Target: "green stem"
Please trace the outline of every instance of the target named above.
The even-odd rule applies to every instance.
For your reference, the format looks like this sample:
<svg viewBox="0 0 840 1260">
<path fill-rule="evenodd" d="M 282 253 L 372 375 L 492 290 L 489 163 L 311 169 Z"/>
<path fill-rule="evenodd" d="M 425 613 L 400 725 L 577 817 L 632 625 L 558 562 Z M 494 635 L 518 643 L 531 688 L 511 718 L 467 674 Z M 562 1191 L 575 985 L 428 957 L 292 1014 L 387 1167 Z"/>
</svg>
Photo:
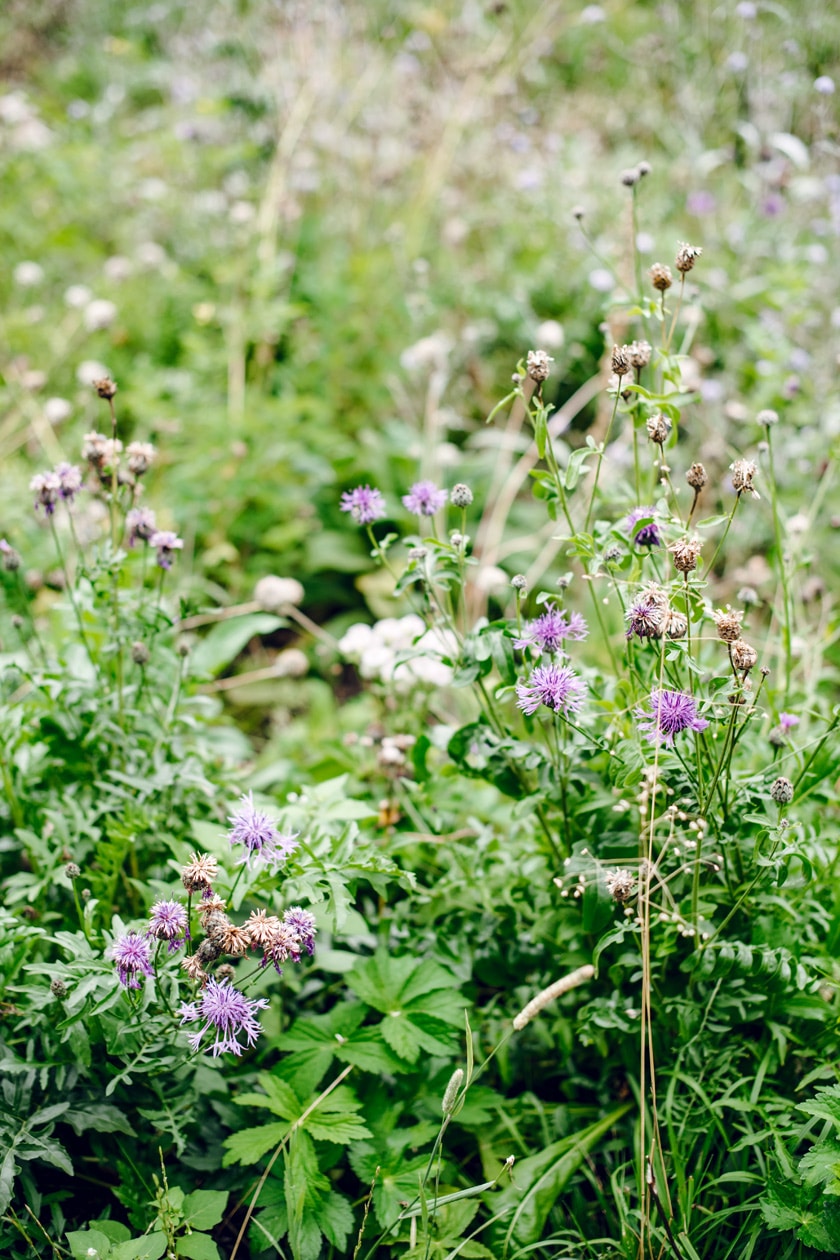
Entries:
<svg viewBox="0 0 840 1260">
<path fill-rule="evenodd" d="M 611 430 L 617 411 L 618 404 L 621 393 L 621 381 L 619 380 L 612 411 L 602 444 L 599 449 L 594 481 L 590 501 L 584 526 L 584 533 L 588 533 L 593 509 L 595 501 L 604 452 L 608 443 Z"/>
<path fill-rule="evenodd" d="M 778 491 L 775 474 L 771 433 L 771 426 L 767 426 L 768 459 L 770 476 L 769 481 L 775 540 L 781 580 L 784 616 L 783 621 L 783 641 L 785 657 L 785 700 L 786 704 L 790 692 L 792 669 L 792 611 L 787 566 L 787 559 L 783 547 L 781 523 L 778 508 Z"/>
<path fill-rule="evenodd" d="M 97 669 L 91 648 L 86 635 L 80 611 L 76 601 L 73 588 L 53 516 L 49 518 L 52 533 L 61 568 L 64 576 L 66 589 L 76 618 L 81 640 L 87 653 L 92 666 Z"/>
<path fill-rule="evenodd" d="M 815 759 L 818 756 L 828 737 L 834 730 L 840 721 L 840 708 L 838 708 L 835 714 L 834 718 L 821 739 L 806 762 L 794 783 L 795 790 L 803 780 Z"/>
<path fill-rule="evenodd" d="M 713 571 L 717 558 L 726 539 L 741 497 L 740 490 L 737 494 L 730 513 L 728 517 L 724 531 L 711 560 L 703 576 L 704 581 L 708 580 Z"/>
</svg>

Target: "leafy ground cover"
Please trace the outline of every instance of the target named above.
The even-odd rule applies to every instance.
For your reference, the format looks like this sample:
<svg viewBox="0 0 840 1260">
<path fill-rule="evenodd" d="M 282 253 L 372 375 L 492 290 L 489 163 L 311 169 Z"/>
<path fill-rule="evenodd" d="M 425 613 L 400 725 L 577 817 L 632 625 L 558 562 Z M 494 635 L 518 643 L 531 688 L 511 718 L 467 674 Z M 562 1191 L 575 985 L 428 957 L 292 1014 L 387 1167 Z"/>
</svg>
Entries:
<svg viewBox="0 0 840 1260">
<path fill-rule="evenodd" d="M 353 1257 L 555 1256 L 798 1257 L 840 1252 L 837 1072 L 837 442 L 837 15 L 826 6 L 442 6 L 244 4 L 128 6 L 101 2 L 4 10 L 0 126 L 3 337 L 0 364 L 2 700 L 2 1243 L 4 1255 Z"/>
</svg>

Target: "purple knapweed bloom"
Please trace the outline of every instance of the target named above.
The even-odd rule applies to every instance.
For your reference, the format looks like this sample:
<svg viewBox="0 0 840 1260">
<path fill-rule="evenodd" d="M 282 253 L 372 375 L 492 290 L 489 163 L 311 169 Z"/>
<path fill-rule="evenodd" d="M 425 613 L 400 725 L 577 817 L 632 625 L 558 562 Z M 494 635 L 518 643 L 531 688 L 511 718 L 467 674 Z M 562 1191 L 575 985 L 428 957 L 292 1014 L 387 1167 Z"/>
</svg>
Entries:
<svg viewBox="0 0 840 1260">
<path fill-rule="evenodd" d="M 656 514 L 654 506 L 647 506 L 633 509 L 626 518 L 625 529 L 635 545 L 642 547 L 662 546 L 662 540 L 656 520 L 651 520 Z M 635 526 L 642 520 L 648 520 L 647 524 L 637 531 Z"/>
<path fill-rule="evenodd" d="M 141 985 L 140 975 L 153 976 L 154 972 L 151 963 L 149 942 L 145 938 L 134 932 L 130 932 L 115 941 L 109 952 L 116 964 L 119 981 L 126 988 L 140 989 Z"/>
<path fill-rule="evenodd" d="M 653 744 L 664 743 L 669 746 L 673 745 L 674 736 L 687 730 L 702 731 L 709 725 L 708 721 L 698 716 L 696 701 L 690 694 L 676 691 L 653 689 L 649 698 L 648 708 L 640 707 L 635 711 L 639 730 L 645 732 L 649 742 Z"/>
<path fill-rule="evenodd" d="M 662 637 L 666 617 L 668 610 L 668 602 L 666 594 L 657 588 L 653 588 L 641 593 L 625 614 L 628 625 L 626 636 L 629 640 L 634 634 L 640 639 L 658 639 Z"/>
<path fill-rule="evenodd" d="M 149 541 L 157 531 L 155 512 L 149 508 L 131 508 L 126 515 L 127 545 L 133 548 L 138 540 Z"/>
<path fill-rule="evenodd" d="M 243 1033 L 248 1048 L 254 1045 L 262 1030 L 254 1013 L 269 1006 L 266 998 L 249 999 L 226 980 L 221 982 L 211 977 L 197 1002 L 183 1004 L 179 1009 L 182 1025 L 199 1020 L 203 1021 L 202 1027 L 187 1038 L 193 1051 L 198 1051 L 205 1034 L 213 1029 L 214 1039 L 211 1049 L 214 1056 L 227 1052 L 240 1056 L 244 1047 L 237 1037 Z"/>
<path fill-rule="evenodd" d="M 293 906 L 284 912 L 283 922 L 292 928 L 298 934 L 301 943 L 311 957 L 314 952 L 314 937 L 317 931 L 315 915 L 299 906 Z"/>
<path fill-rule="evenodd" d="M 403 505 L 414 515 L 431 517 L 442 508 L 448 498 L 448 491 L 438 488 L 432 481 L 424 480 L 412 485 L 408 494 L 402 497 Z"/>
<path fill-rule="evenodd" d="M 576 711 L 581 707 L 585 691 L 585 685 L 571 668 L 550 664 L 537 667 L 531 674 L 527 683 L 521 680 L 516 683 L 517 706 L 530 716 L 542 705 L 567 715 Z"/>
<path fill-rule="evenodd" d="M 565 639 L 582 640 L 587 636 L 588 628 L 585 620 L 578 612 L 572 612 L 568 617 L 552 605 L 547 605 L 544 613 L 526 625 L 523 637 L 514 641 L 514 647 L 521 649 L 535 644 L 543 652 L 553 653 L 560 650 Z"/>
<path fill-rule="evenodd" d="M 386 515 L 386 507 L 384 499 L 380 491 L 364 484 L 342 494 L 340 505 L 342 511 L 350 513 L 353 519 L 357 524 L 364 525 L 372 524 Z"/>
<path fill-rule="evenodd" d="M 186 908 L 178 900 L 160 900 L 153 904 L 150 914 L 150 925 L 146 934 L 148 938 L 168 942 L 168 953 L 175 952 L 184 942 L 188 935 L 187 929 L 188 923 Z"/>
<path fill-rule="evenodd" d="M 230 847 L 243 846 L 245 853 L 238 864 L 245 863 L 251 870 L 251 860 L 262 860 L 274 870 L 298 849 L 298 845 L 294 836 L 280 833 L 268 815 L 255 806 L 251 792 L 241 798 L 240 807 L 229 819 L 231 826 L 229 838 Z"/>
<path fill-rule="evenodd" d="M 30 490 L 36 494 L 34 505 L 36 512 L 42 505 L 48 518 L 54 514 L 57 501 L 61 495 L 61 482 L 59 476 L 54 472 L 34 474 L 30 482 Z"/>
<path fill-rule="evenodd" d="M 164 530 L 153 533 L 149 540 L 150 545 L 157 549 L 156 564 L 164 570 L 171 570 L 175 551 L 183 549 L 183 541 L 172 531 Z"/>
<path fill-rule="evenodd" d="M 792 728 L 799 724 L 800 720 L 798 716 L 782 712 L 779 717 L 779 725 L 784 732 L 786 732 Z"/>
<path fill-rule="evenodd" d="M 63 500 L 71 504 L 76 494 L 82 489 L 83 479 L 80 467 L 66 462 L 60 462 L 55 469 L 55 474 L 60 483 L 59 496 Z"/>
</svg>

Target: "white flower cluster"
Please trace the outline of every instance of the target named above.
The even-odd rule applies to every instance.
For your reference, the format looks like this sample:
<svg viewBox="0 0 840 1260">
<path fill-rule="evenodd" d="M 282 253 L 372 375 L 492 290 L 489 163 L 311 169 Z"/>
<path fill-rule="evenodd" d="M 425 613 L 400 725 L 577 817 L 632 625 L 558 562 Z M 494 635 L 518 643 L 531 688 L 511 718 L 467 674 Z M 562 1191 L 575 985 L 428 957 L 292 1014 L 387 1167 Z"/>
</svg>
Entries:
<svg viewBox="0 0 840 1260">
<path fill-rule="evenodd" d="M 414 613 L 400 618 L 385 618 L 372 625 L 357 623 L 350 626 L 338 645 L 343 656 L 358 666 L 360 675 L 366 679 L 395 684 L 396 689 L 404 692 L 418 686 L 443 688 L 452 682 L 452 669 L 440 659 L 443 655 L 453 657 L 457 652 L 457 644 L 449 632 L 437 629 L 427 630 L 421 618 Z M 411 652 L 420 653 L 405 660 L 400 657 Z"/>
</svg>

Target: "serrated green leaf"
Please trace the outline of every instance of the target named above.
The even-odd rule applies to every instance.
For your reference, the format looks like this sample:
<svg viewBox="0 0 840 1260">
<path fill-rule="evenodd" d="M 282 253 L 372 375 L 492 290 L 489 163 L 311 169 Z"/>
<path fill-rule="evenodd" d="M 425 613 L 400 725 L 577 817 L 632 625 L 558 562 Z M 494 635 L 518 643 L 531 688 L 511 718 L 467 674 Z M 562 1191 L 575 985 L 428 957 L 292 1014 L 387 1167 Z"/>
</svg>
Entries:
<svg viewBox="0 0 840 1260">
<path fill-rule="evenodd" d="M 416 1062 L 420 1051 L 420 1045 L 415 1028 L 402 1013 L 387 1015 L 380 1025 L 383 1036 L 388 1044 L 400 1058 L 404 1059 L 411 1063 Z"/>
<path fill-rule="evenodd" d="M 227 1167 L 236 1163 L 248 1165 L 258 1162 L 263 1156 L 279 1144 L 288 1133 L 290 1126 L 284 1121 L 241 1130 L 225 1139 L 223 1143 L 226 1153 L 222 1161 L 222 1166 Z"/>
<path fill-rule="evenodd" d="M 326 1117 L 319 1119 L 317 1110 L 304 1123 L 305 1130 L 314 1140 L 327 1141 L 338 1144 L 347 1145 L 354 1141 L 372 1136 L 370 1131 L 357 1117 L 346 1115 L 338 1115 Z"/>
</svg>

